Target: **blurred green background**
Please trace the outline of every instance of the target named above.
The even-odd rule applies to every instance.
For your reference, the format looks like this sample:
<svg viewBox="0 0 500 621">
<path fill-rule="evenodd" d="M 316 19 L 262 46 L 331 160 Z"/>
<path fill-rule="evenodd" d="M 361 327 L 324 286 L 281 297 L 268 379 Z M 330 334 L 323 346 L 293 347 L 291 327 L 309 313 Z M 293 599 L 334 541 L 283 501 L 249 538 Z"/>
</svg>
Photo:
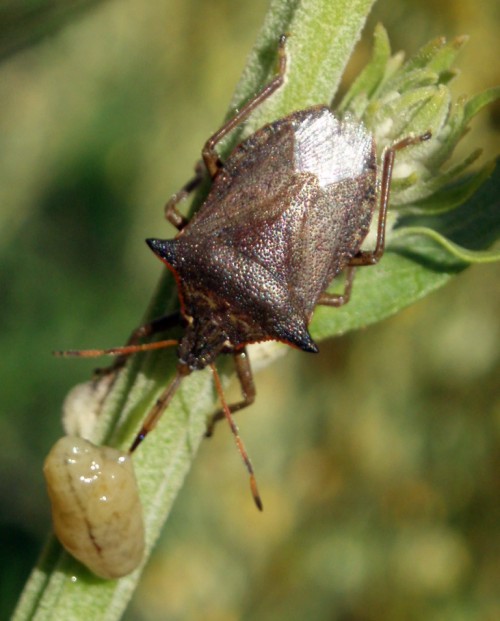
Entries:
<svg viewBox="0 0 500 621">
<path fill-rule="evenodd" d="M 258 402 L 238 420 L 255 466 L 265 505 L 264 514 L 257 514 L 248 493 L 246 475 L 227 428 L 220 428 L 211 442 L 205 442 L 125 618 L 129 621 L 267 619 L 358 621 L 403 619 L 492 621 L 500 618 L 500 523 L 499 266 L 470 268 L 442 290 L 383 324 L 323 344 L 317 357 L 292 352 L 257 375 Z M 51 358 L 51 349 L 118 345 L 139 322 L 162 268 L 142 240 L 173 234 L 161 215 L 164 201 L 188 179 L 205 138 L 222 122 L 234 87 L 267 8 L 265 0 L 238 3 L 230 0 L 132 0 L 95 3 L 4 2 L 0 7 L 0 55 L 0 440 L 0 619 L 7 619 L 51 526 L 41 469 L 45 454 L 61 434 L 60 405 L 71 385 L 87 379 L 95 363 Z M 435 35 L 470 34 L 471 40 L 462 56 L 454 92 L 470 94 L 499 83 L 498 54 L 499 5 L 494 1 L 380 1 L 345 78 L 349 82 L 367 57 L 374 23 L 383 21 L 395 48 L 412 52 Z M 490 107 L 475 122 L 464 151 L 482 146 L 489 158 L 498 151 L 499 107 Z"/>
</svg>

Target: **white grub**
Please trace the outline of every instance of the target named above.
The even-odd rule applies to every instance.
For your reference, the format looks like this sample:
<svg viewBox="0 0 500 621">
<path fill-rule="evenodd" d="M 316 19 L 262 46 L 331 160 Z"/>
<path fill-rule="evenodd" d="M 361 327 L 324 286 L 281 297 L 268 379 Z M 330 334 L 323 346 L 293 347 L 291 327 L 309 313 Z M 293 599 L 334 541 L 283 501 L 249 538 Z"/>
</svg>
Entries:
<svg viewBox="0 0 500 621">
<path fill-rule="evenodd" d="M 132 572 L 141 562 L 144 551 L 144 530 L 141 504 L 131 458 L 129 454 L 106 446 L 98 447 L 81 438 L 66 436 L 56 442 L 45 461 L 44 472 L 52 508 L 52 515 L 55 533 L 65 549 L 97 575 L 106 579 L 119 578 Z"/>
</svg>

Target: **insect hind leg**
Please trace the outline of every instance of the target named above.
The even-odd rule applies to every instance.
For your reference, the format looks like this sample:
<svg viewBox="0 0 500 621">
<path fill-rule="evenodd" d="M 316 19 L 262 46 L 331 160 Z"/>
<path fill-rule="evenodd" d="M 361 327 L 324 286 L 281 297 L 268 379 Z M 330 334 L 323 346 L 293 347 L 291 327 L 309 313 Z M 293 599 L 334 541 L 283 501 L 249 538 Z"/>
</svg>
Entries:
<svg viewBox="0 0 500 621">
<path fill-rule="evenodd" d="M 383 255 L 385 248 L 385 241 L 387 213 L 394 162 L 396 153 L 410 146 L 416 145 L 431 138 L 432 132 L 428 131 L 420 136 L 410 136 L 403 139 L 386 149 L 384 153 L 380 194 L 377 234 L 376 245 L 374 249 L 369 251 L 359 251 L 349 262 L 348 266 L 358 266 L 373 265 L 377 263 Z"/>
<path fill-rule="evenodd" d="M 249 406 L 255 401 L 256 392 L 250 361 L 245 347 L 234 354 L 234 362 L 237 375 L 240 385 L 243 398 L 241 401 L 228 405 L 228 409 L 232 414 Z M 226 418 L 223 408 L 215 412 L 208 421 L 205 436 L 209 437 L 213 435 L 214 428 L 217 422 Z"/>
<path fill-rule="evenodd" d="M 397 152 L 410 146 L 418 144 L 431 138 L 431 132 L 427 131 L 424 135 L 407 137 L 396 143 L 387 149 L 384 154 L 383 162 L 377 232 L 376 246 L 374 250 L 366 251 L 360 251 L 348 262 L 345 272 L 345 281 L 343 294 L 330 294 L 326 292 L 321 295 L 317 303 L 321 305 L 339 307 L 348 303 L 350 299 L 356 266 L 374 265 L 379 261 L 385 250 L 385 235 L 390 186 L 395 156 Z"/>
</svg>

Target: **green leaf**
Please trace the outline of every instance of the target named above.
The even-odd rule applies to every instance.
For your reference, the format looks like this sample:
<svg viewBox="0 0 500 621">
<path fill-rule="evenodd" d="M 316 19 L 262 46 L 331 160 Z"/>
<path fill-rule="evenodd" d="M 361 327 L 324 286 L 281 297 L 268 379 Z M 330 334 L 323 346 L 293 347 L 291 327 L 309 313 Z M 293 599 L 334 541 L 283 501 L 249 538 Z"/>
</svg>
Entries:
<svg viewBox="0 0 500 621">
<path fill-rule="evenodd" d="M 401 209 L 401 214 L 420 214 L 424 212 L 429 215 L 435 215 L 455 209 L 461 205 L 474 194 L 491 175 L 495 167 L 495 162 L 490 163 L 477 170 L 466 175 L 459 176 L 468 166 L 480 156 L 481 150 L 473 151 L 462 163 L 443 173 L 434 177 L 426 185 L 425 198 L 415 201 L 409 206 Z"/>
<path fill-rule="evenodd" d="M 400 219 L 391 239 L 391 247 L 429 265 L 433 265 L 435 270 L 453 271 L 464 267 L 469 263 L 493 262 L 500 259 L 498 249 L 487 251 L 500 237 L 499 197 L 500 193 L 500 160 L 484 169 L 489 175 L 487 179 L 476 192 L 463 204 L 454 209 L 432 214 L 412 215 Z M 414 238 L 422 235 L 427 238 L 427 242 Z M 472 176 L 475 185 L 478 180 Z"/>
<path fill-rule="evenodd" d="M 356 79 L 339 105 L 338 110 L 343 113 L 347 108 L 358 118 L 362 117 L 370 99 L 376 96 L 380 88 L 387 76 L 388 69 L 388 65 L 391 59 L 391 51 L 389 39 L 386 31 L 381 24 L 378 24 L 374 33 L 374 45 L 371 59 Z"/>
<path fill-rule="evenodd" d="M 457 37 L 448 43 L 444 37 L 440 37 L 423 46 L 416 54 L 405 63 L 401 71 L 395 76 L 394 80 L 387 83 L 387 90 L 404 90 L 403 86 L 408 76 L 416 74 L 420 71 L 430 72 L 434 73 L 437 77 L 436 83 L 446 84 L 454 73 L 451 68 L 463 46 L 467 42 L 468 37 Z"/>
</svg>

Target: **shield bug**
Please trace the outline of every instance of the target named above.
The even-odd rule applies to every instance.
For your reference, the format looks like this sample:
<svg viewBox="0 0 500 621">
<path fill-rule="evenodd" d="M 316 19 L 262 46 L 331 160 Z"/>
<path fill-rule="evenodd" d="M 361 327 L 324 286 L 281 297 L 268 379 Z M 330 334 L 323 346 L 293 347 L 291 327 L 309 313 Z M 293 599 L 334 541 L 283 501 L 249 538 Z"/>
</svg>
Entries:
<svg viewBox="0 0 500 621">
<path fill-rule="evenodd" d="M 44 472 L 52 509 L 52 514 L 55 533 L 66 550 L 79 560 L 98 576 L 108 579 L 118 578 L 132 572 L 142 560 L 144 549 L 144 531 L 141 505 L 132 462 L 129 454 L 104 446 L 98 447 L 81 438 L 66 436 L 54 444 L 45 461 Z"/>
<path fill-rule="evenodd" d="M 176 376 L 152 408 L 130 449 L 134 451 L 155 425 L 183 379 L 192 372 L 210 366 L 223 408 L 213 416 L 209 431 L 217 420 L 227 417 L 250 476 L 252 493 L 258 508 L 262 507 L 251 465 L 231 415 L 254 402 L 255 392 L 246 346 L 258 341 L 277 340 L 308 352 L 319 351 L 307 328 L 317 304 L 340 307 L 349 301 L 355 266 L 376 264 L 384 252 L 386 215 L 394 158 L 398 151 L 430 138 L 430 133 L 402 140 L 385 150 L 379 174 L 373 136 L 362 123 L 349 116 L 338 119 L 327 106 L 319 105 L 295 112 L 263 127 L 236 146 L 225 162 L 220 161 L 216 146 L 283 84 L 286 70 L 285 36 L 281 36 L 279 46 L 279 69 L 277 75 L 206 142 L 202 151 L 204 166 L 198 166 L 195 177 L 170 199 L 165 208 L 166 219 L 180 231 L 174 239 L 150 239 L 146 242 L 176 278 L 181 312 L 156 320 L 135 330 L 126 347 L 109 350 L 89 351 L 88 355 L 109 353 L 123 356 L 137 351 L 171 345 L 172 341 L 138 345 L 140 339 L 181 322 L 186 329 L 177 346 L 178 363 Z M 242 391 L 243 400 L 230 405 L 226 404 L 214 362 L 219 354 L 232 354 Z M 208 196 L 191 221 L 182 216 L 177 207 L 201 182 L 207 171 L 212 183 Z M 377 239 L 374 250 L 361 250 L 378 203 Z M 345 271 L 345 287 L 343 294 L 330 294 L 325 291 L 334 278 Z"/>
</svg>

